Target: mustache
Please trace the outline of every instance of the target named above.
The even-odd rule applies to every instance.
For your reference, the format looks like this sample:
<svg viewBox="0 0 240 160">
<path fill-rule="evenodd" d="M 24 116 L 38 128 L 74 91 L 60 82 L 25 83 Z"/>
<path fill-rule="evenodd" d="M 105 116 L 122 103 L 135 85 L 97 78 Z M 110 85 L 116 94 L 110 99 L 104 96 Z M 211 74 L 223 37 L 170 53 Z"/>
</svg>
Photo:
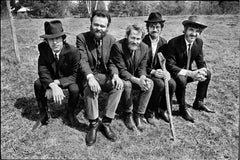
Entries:
<svg viewBox="0 0 240 160">
<path fill-rule="evenodd" d="M 151 34 L 154 33 L 159 33 L 156 31 L 152 31 Z"/>
<path fill-rule="evenodd" d="M 197 37 L 197 35 L 190 34 L 189 37 Z"/>
</svg>

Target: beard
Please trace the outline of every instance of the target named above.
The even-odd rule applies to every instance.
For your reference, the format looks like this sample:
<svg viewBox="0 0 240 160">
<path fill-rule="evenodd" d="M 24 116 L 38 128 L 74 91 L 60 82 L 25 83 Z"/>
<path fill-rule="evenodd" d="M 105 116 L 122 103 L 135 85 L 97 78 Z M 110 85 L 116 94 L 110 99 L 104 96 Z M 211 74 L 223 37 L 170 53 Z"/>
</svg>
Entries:
<svg viewBox="0 0 240 160">
<path fill-rule="evenodd" d="M 137 50 L 139 46 L 140 45 L 133 42 L 128 42 L 128 46 L 130 50 Z"/>
<path fill-rule="evenodd" d="M 108 30 L 104 31 L 96 29 L 93 29 L 91 25 L 90 27 L 90 31 L 94 36 L 96 39 L 101 39 L 105 36 L 106 36 Z"/>
</svg>

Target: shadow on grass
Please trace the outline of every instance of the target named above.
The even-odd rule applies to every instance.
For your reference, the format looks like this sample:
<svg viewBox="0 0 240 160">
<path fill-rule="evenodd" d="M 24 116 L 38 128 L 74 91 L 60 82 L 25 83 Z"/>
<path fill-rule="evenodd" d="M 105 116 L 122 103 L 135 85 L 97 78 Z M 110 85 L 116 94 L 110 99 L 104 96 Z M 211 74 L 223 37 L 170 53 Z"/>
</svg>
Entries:
<svg viewBox="0 0 240 160">
<path fill-rule="evenodd" d="M 21 115 L 25 118 L 32 121 L 36 121 L 40 120 L 40 116 L 39 111 L 37 104 L 37 102 L 35 98 L 23 97 L 17 99 L 14 105 L 15 108 L 20 109 L 22 110 Z M 61 118 L 63 123 L 68 126 L 82 132 L 86 132 L 88 127 L 87 124 L 78 122 L 74 122 L 74 124 L 73 126 L 69 124 L 69 123 L 64 116 L 66 113 L 65 107 L 67 104 L 66 100 L 65 99 L 62 105 L 57 105 L 50 101 L 48 101 L 48 114 L 49 114 L 51 118 Z M 77 107 L 74 112 L 75 115 L 78 115 L 81 111 L 83 108 L 83 102 L 81 98 L 80 97 L 79 103 L 77 106 Z"/>
</svg>

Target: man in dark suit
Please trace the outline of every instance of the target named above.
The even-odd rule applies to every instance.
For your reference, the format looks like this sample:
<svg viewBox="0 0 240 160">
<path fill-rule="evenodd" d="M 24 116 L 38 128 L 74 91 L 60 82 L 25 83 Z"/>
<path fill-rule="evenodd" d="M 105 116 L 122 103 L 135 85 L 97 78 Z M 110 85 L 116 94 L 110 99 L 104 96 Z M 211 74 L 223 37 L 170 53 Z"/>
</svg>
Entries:
<svg viewBox="0 0 240 160">
<path fill-rule="evenodd" d="M 44 38 L 44 42 L 40 43 L 38 46 L 38 48 L 40 55 L 38 59 L 38 69 L 39 79 L 34 82 L 34 89 L 40 112 L 40 120 L 43 125 L 47 123 L 49 118 L 47 114 L 47 99 L 53 99 L 55 103 L 61 104 L 65 96 L 62 89 L 68 89 L 69 93 L 68 105 L 67 109 L 67 113 L 65 117 L 69 125 L 73 125 L 77 120 L 74 114 L 74 110 L 77 106 L 79 95 L 79 88 L 76 82 L 77 73 L 79 66 L 80 55 L 76 47 L 72 46 L 65 42 L 66 35 L 63 31 L 62 24 L 58 19 L 53 21 L 47 22 L 44 23 L 45 30 L 45 34 L 39 37 Z"/>
<path fill-rule="evenodd" d="M 140 90 L 140 93 L 138 97 L 138 101 L 134 109 L 134 113 L 133 117 L 137 128 L 142 132 L 144 128 L 142 124 L 142 118 L 145 113 L 147 105 L 151 95 L 153 87 L 153 83 L 152 80 L 146 77 L 146 69 L 148 53 L 148 48 L 146 44 L 142 43 L 142 38 L 144 34 L 142 28 L 135 24 L 128 26 L 126 33 L 126 38 L 120 40 L 113 45 L 111 52 L 111 58 L 115 65 L 118 67 L 120 76 L 123 80 L 124 84 L 123 101 L 124 101 L 125 113 L 124 122 L 129 129 L 133 130 L 134 126 L 132 118 L 133 105 L 132 96 L 132 89 Z"/>
<path fill-rule="evenodd" d="M 100 129 L 107 138 L 112 141 L 116 141 L 117 137 L 115 133 L 111 129 L 110 125 L 115 115 L 115 112 L 119 103 L 123 89 L 123 84 L 122 80 L 118 77 L 118 70 L 113 63 L 109 59 L 110 54 L 110 50 L 115 40 L 111 35 L 107 34 L 108 28 L 111 22 L 111 16 L 105 11 L 97 10 L 92 13 L 90 31 L 78 35 L 76 45 L 79 50 L 81 55 L 80 68 L 83 73 L 84 77 L 83 81 L 84 93 L 84 97 L 86 105 L 86 112 L 90 123 L 89 127 L 90 127 L 89 131 L 86 137 L 86 144 L 89 146 L 93 145 L 96 141 L 98 128 Z M 106 107 L 105 105 L 102 121 L 100 124 L 99 118 L 98 97 L 101 90 L 109 93 L 107 105 Z"/>
<path fill-rule="evenodd" d="M 156 126 L 156 122 L 154 118 L 154 111 L 156 115 L 157 116 L 160 112 L 160 117 L 167 122 L 169 122 L 169 117 L 167 111 L 165 94 L 164 79 L 165 78 L 168 80 L 169 84 L 170 104 L 172 101 L 172 97 L 174 93 L 176 86 L 175 82 L 171 77 L 168 71 L 163 71 L 161 66 L 162 64 L 160 66 L 161 60 L 160 62 L 157 55 L 160 51 L 163 55 L 164 54 L 166 53 L 167 41 L 163 38 L 160 36 L 163 29 L 165 20 L 163 20 L 162 15 L 158 12 L 152 12 L 146 21 L 146 26 L 148 33 L 143 39 L 143 42 L 148 45 L 149 48 L 147 66 L 147 72 L 148 76 L 152 79 L 154 83 L 154 87 L 152 93 L 145 115 L 147 122 L 155 126 Z"/>
<path fill-rule="evenodd" d="M 184 26 L 184 34 L 174 38 L 169 41 L 168 44 L 166 57 L 167 59 L 167 67 L 170 72 L 172 76 L 175 80 L 177 85 L 176 90 L 176 97 L 179 104 L 180 114 L 183 118 L 194 123 L 194 119 L 188 110 L 185 102 L 185 98 L 186 86 L 188 82 L 198 81 L 197 90 L 195 100 L 192 107 L 198 110 L 203 110 L 207 112 L 214 112 L 207 107 L 202 103 L 207 94 L 207 91 L 211 76 L 210 72 L 207 68 L 203 53 L 203 41 L 199 37 L 201 33 L 207 26 L 199 22 L 199 18 L 196 16 L 190 16 L 188 19 L 182 22 Z M 191 66 L 193 61 L 197 62 L 196 63 L 197 69 L 193 71 Z"/>
</svg>

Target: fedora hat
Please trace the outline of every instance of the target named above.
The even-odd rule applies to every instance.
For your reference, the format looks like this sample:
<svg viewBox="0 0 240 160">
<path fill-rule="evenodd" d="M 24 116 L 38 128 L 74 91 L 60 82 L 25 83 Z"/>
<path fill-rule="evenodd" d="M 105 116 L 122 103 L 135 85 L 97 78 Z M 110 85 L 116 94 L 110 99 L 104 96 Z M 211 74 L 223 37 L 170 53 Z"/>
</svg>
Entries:
<svg viewBox="0 0 240 160">
<path fill-rule="evenodd" d="M 154 12 L 150 13 L 150 14 L 148 18 L 149 19 L 144 22 L 148 23 L 152 23 L 151 22 L 153 23 L 156 22 L 160 22 L 164 23 L 165 21 L 164 19 L 163 21 L 162 15 L 158 12 Z"/>
<path fill-rule="evenodd" d="M 204 29 L 208 27 L 200 22 L 198 17 L 194 15 L 195 16 L 189 16 L 189 18 L 181 23 L 185 26 L 186 25 L 190 25 L 198 27 L 202 29 Z"/>
<path fill-rule="evenodd" d="M 56 38 L 61 36 L 65 36 L 63 37 L 66 38 L 66 32 L 63 31 L 62 25 L 61 21 L 57 20 L 55 20 L 48 22 L 47 20 L 44 24 L 45 34 L 40 36 L 42 38 L 48 38 L 46 39 L 52 38 Z"/>
</svg>

